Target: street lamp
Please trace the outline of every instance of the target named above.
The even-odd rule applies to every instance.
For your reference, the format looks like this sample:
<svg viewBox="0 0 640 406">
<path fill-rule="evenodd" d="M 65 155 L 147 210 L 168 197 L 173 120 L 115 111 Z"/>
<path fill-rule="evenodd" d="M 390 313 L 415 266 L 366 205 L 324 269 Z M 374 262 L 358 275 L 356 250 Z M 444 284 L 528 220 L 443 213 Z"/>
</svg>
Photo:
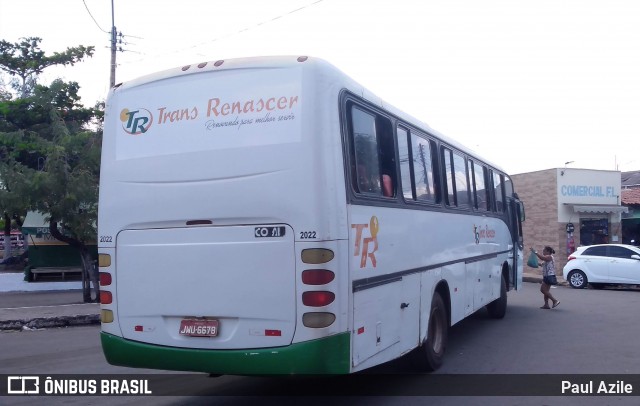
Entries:
<svg viewBox="0 0 640 406">
<path fill-rule="evenodd" d="M 568 162 L 565 162 L 564 167 L 566 170 L 567 165 L 572 163 L 575 161 L 567 161 Z M 562 175 L 560 176 L 564 176 L 565 171 L 563 169 L 560 174 Z"/>
</svg>

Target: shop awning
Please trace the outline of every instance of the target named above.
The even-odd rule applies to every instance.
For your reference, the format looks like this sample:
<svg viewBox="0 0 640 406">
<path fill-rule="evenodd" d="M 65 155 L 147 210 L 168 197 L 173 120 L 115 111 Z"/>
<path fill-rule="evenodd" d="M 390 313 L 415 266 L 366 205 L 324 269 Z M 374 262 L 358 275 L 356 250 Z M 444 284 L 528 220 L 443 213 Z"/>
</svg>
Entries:
<svg viewBox="0 0 640 406">
<path fill-rule="evenodd" d="M 572 205 L 575 213 L 627 213 L 629 208 L 625 206 L 611 205 Z"/>
</svg>

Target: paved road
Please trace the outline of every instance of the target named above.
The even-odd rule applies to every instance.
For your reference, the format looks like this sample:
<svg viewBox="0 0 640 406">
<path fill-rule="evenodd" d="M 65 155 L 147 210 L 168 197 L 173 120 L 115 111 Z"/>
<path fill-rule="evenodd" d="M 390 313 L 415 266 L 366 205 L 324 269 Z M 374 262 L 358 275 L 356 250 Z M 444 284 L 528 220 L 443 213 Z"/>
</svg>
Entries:
<svg viewBox="0 0 640 406">
<path fill-rule="evenodd" d="M 562 301 L 559 308 L 551 310 L 539 310 L 542 300 L 536 284 L 527 283 L 522 291 L 509 293 L 510 306 L 505 320 L 491 320 L 482 311 L 453 327 L 445 363 L 436 375 L 457 374 L 640 374 L 637 339 L 640 335 L 640 323 L 636 322 L 637 310 L 640 306 L 640 292 L 629 290 L 577 290 L 561 287 L 552 291 Z M 638 405 L 640 399 L 617 396 L 603 398 L 521 397 L 442 397 L 400 396 L 419 392 L 435 375 L 400 373 L 408 372 L 406 362 L 398 361 L 371 370 L 369 374 L 352 377 L 294 379 L 226 376 L 214 379 L 202 375 L 168 376 L 165 388 L 171 392 L 204 395 L 196 398 L 182 396 L 145 398 L 92 398 L 91 403 L 96 405 L 141 404 L 224 404 L 235 405 L 256 402 L 262 404 L 306 404 L 395 405 L 431 404 L 444 405 L 540 405 L 544 404 L 592 406 L 605 404 L 616 405 Z M 154 371 L 122 368 L 107 365 L 100 351 L 97 326 L 1 333 L 0 374 L 70 374 L 127 373 L 146 374 Z M 376 396 L 336 398 L 293 399 L 274 397 L 260 398 L 263 393 L 288 394 L 310 390 L 331 393 L 340 385 L 350 385 L 352 393 L 369 393 Z M 87 404 L 87 398 L 49 397 L 46 404 Z M 13 404 L 30 404 L 26 398 L 10 398 Z M 633 393 L 640 394 L 640 383 Z"/>
</svg>

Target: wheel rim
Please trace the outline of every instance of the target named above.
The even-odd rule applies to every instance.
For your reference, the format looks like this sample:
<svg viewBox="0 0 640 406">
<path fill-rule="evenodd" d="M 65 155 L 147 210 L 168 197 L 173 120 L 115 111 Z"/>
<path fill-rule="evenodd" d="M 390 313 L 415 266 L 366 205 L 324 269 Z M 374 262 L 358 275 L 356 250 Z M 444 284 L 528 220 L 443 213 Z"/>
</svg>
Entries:
<svg viewBox="0 0 640 406">
<path fill-rule="evenodd" d="M 584 284 L 584 279 L 581 273 L 576 272 L 572 274 L 570 278 L 570 282 L 572 286 L 580 287 L 581 286 Z"/>
</svg>

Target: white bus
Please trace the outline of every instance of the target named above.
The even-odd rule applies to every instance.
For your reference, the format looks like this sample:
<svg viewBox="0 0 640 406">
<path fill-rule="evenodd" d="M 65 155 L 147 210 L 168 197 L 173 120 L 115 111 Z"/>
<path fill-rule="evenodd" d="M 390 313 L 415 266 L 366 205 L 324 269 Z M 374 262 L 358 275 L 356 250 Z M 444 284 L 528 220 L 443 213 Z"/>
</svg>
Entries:
<svg viewBox="0 0 640 406">
<path fill-rule="evenodd" d="M 466 148 L 385 103 L 330 64 L 312 57 L 264 57 L 207 62 L 154 74 L 114 87 L 107 100 L 102 157 L 99 210 L 99 253 L 103 350 L 110 364 L 133 367 L 204 372 L 215 374 L 348 374 L 410 354 L 424 369 L 433 370 L 442 364 L 449 327 L 486 306 L 491 317 L 505 316 L 508 290 L 522 285 L 522 206 L 506 173 Z"/>
</svg>

